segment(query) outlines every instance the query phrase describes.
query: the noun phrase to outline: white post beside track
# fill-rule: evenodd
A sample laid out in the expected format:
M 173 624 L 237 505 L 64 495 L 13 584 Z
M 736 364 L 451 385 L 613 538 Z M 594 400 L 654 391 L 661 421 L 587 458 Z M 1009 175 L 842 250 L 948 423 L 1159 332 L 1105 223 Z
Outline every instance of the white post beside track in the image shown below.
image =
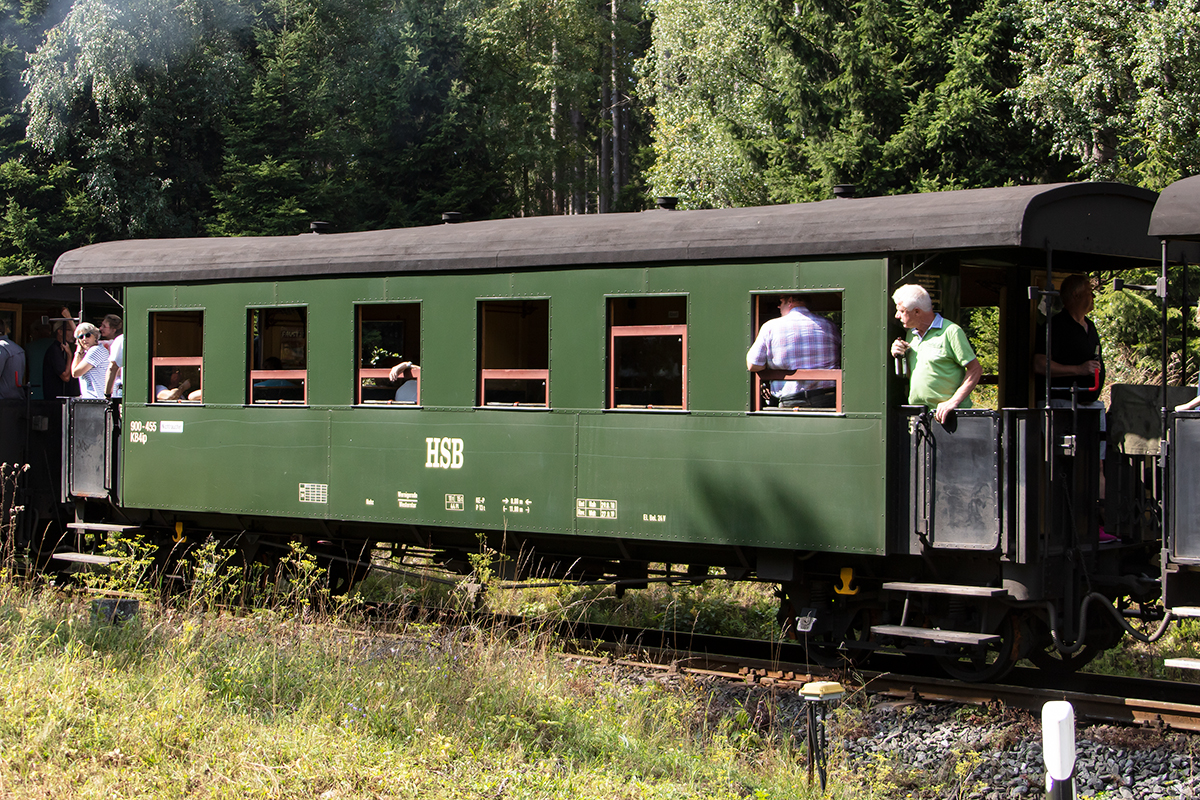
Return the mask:
M 1075 736 L 1075 720 L 1073 706 L 1068 701 L 1049 701 L 1042 707 L 1043 755 L 1046 767 L 1046 797 L 1052 800 L 1074 800 Z

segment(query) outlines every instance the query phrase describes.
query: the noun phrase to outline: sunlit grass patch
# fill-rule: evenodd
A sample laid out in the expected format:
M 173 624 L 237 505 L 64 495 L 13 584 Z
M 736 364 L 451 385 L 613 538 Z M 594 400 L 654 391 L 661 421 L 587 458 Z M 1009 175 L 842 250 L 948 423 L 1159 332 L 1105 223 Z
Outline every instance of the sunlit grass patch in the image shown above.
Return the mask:
M 92 620 L 89 602 L 44 589 L 10 590 L 0 600 L 0 649 L 7 667 L 0 675 L 0 790 L 5 796 L 138 797 L 475 797 L 681 798 L 802 797 L 803 758 L 785 731 L 747 738 L 744 727 L 710 721 L 705 693 L 694 686 L 670 686 L 648 679 L 633 681 L 561 661 L 551 643 L 536 633 L 412 626 L 389 635 L 354 629 L 337 617 L 287 612 L 282 607 L 233 615 L 184 603 L 176 608 L 145 600 L 136 618 L 118 625 Z

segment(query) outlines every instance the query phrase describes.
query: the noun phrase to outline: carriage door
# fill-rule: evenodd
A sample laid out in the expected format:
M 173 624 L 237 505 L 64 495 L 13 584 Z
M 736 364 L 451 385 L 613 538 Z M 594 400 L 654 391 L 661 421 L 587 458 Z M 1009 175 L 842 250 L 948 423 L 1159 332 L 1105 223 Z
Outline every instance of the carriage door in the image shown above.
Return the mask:
M 908 432 L 907 530 L 909 552 L 920 552 L 923 546 L 940 549 L 991 550 L 999 545 L 1001 531 L 1000 464 L 1000 418 L 998 413 L 986 410 L 958 410 L 951 426 L 945 427 L 933 421 L 932 415 L 919 408 L 906 408 L 907 416 L 902 418 L 902 429 Z
M 109 498 L 113 485 L 114 417 L 112 408 L 108 400 L 71 398 L 64 404 L 63 483 L 65 496 L 64 501 L 74 498 Z
M 1169 495 L 1171 506 L 1169 517 L 1170 536 L 1169 551 L 1174 562 L 1189 564 L 1200 563 L 1200 492 L 1196 491 L 1200 484 L 1200 413 L 1188 412 L 1172 416 L 1172 431 L 1169 462 Z

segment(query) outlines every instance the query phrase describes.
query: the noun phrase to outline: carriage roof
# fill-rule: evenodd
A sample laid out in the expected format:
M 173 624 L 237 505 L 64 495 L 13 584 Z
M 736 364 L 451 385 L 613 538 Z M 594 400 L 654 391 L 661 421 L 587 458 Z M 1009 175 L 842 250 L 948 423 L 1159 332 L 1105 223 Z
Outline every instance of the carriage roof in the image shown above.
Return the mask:
M 90 245 L 62 255 L 54 268 L 54 283 L 115 285 L 296 278 L 332 275 L 454 271 L 459 272 L 632 265 L 705 261 L 802 258 L 976 250 L 1048 250 L 1143 260 L 1157 259 L 1156 242 L 1144 234 L 1156 196 L 1153 192 L 1117 183 L 1066 183 L 847 199 L 749 208 L 516 218 L 354 233 L 292 236 L 131 240 Z
M 1164 189 L 1156 205 L 1150 222 L 1149 231 L 1151 236 L 1166 239 L 1178 239 L 1200 241 L 1200 176 L 1193 176 L 1176 182 Z

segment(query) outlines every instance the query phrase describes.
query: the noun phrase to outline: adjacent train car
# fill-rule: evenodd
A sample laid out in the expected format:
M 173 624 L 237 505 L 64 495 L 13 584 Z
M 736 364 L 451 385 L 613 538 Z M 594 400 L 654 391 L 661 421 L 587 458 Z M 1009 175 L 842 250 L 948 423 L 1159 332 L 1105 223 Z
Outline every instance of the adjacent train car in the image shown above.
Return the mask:
M 1176 616 L 1186 618 L 1200 617 L 1200 469 L 1200 410 L 1174 412 L 1174 407 L 1195 396 L 1200 389 L 1188 388 L 1171 397 L 1164 388 L 1161 400 L 1154 405 L 1162 409 L 1165 430 L 1159 440 L 1165 444 L 1159 448 L 1165 456 L 1166 471 L 1161 494 L 1163 540 L 1162 563 L 1162 585 L 1164 605 Z M 1150 234 L 1162 242 L 1163 252 L 1162 278 L 1165 284 L 1168 244 L 1176 242 L 1200 242 L 1200 175 L 1179 181 L 1165 189 L 1156 205 L 1149 228 Z M 1168 659 L 1168 665 L 1190 669 L 1200 669 L 1200 659 Z
M 43 538 L 49 537 L 45 555 L 57 544 L 74 516 L 71 507 L 63 503 L 61 484 L 63 403 L 59 398 L 45 395 L 41 372 L 45 354 L 55 341 L 55 323 L 61 323 L 64 307 L 73 315 L 82 303 L 101 316 L 121 308 L 97 288 L 82 291 L 77 287 L 53 286 L 50 274 L 33 276 L 0 276 L 0 318 L 12 339 L 26 351 L 27 371 L 20 379 L 27 389 L 25 400 L 0 399 L 0 525 L 4 543 L 38 554 L 43 552 Z
M 480 221 L 401 230 L 287 237 L 112 242 L 69 251 L 54 267 L 55 285 L 102 288 L 124 304 L 127 362 L 119 423 L 103 401 L 72 402 L 64 472 L 79 531 L 133 528 L 165 544 L 215 535 L 268 564 L 294 538 L 325 556 L 345 587 L 378 543 L 422 550 L 463 569 L 481 543 L 508 554 L 514 573 L 639 584 L 662 562 L 781 584 L 783 622 L 822 659 L 841 660 L 884 647 L 937 655 L 951 674 L 971 680 L 999 677 L 1021 656 L 1070 670 L 1121 635 L 1115 604 L 1149 603 L 1160 593 L 1158 532 L 1138 530 L 1101 543 L 1097 516 L 1100 413 L 1081 409 L 1037 410 L 1031 368 L 1040 304 L 1065 274 L 1154 266 L 1163 254 L 1147 230 L 1156 194 L 1124 185 L 1095 183 L 995 188 L 754 208 Z M 997 308 L 997 367 L 985 378 L 999 408 L 962 411 L 947 428 L 906 404 L 907 386 L 887 351 L 899 331 L 889 294 L 912 281 L 927 286 L 945 317 L 962 320 L 969 308 Z M 780 293 L 801 293 L 841 331 L 840 364 L 820 376 L 837 386 L 834 409 L 795 411 L 766 407 L 744 356 Z M 1171 257 L 1194 259 L 1195 246 L 1184 242 Z M 1087 614 L 1098 597 L 1110 612 Z

